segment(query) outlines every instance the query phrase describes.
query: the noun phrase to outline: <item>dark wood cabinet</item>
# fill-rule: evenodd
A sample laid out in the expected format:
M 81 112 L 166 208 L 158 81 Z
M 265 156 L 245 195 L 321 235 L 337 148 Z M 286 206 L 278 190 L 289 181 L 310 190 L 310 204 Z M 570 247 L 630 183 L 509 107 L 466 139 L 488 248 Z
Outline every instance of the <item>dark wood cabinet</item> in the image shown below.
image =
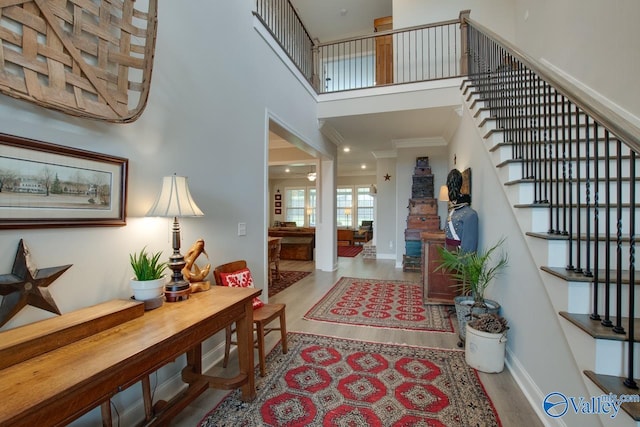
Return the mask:
M 453 303 L 453 298 L 458 295 L 458 290 L 456 287 L 456 282 L 446 270 L 441 270 L 435 271 L 441 262 L 440 254 L 438 248 L 444 247 L 445 237 L 444 232 L 421 232 L 422 246 L 422 269 L 423 291 L 423 299 L 425 303 L 430 302 L 434 302 Z

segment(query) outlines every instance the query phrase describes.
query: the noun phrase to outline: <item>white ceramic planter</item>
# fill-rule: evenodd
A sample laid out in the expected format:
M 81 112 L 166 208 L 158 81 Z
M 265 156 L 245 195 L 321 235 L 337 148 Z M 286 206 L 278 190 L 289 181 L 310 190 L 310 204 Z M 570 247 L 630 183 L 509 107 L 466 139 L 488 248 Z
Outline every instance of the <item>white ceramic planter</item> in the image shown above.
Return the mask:
M 139 281 L 132 278 L 130 281 L 130 285 L 133 291 L 135 300 L 142 301 L 157 298 L 162 296 L 164 292 L 164 287 L 167 280 L 167 275 L 155 280 L 143 281 Z
M 500 373 L 504 368 L 505 346 L 507 340 L 506 336 L 507 332 L 497 333 L 490 333 L 477 330 L 466 324 L 465 361 L 471 367 L 480 371 L 488 373 Z

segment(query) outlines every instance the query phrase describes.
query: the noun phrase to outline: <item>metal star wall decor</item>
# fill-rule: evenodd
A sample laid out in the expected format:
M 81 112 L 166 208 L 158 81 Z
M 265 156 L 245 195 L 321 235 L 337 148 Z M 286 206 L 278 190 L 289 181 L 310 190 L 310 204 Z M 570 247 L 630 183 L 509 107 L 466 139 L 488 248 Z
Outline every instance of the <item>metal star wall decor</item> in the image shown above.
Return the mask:
M 0 306 L 0 327 L 6 323 L 26 305 L 30 305 L 57 314 L 61 313 L 50 294 L 47 287 L 66 271 L 73 264 L 42 269 L 33 268 L 29 251 L 21 238 L 11 274 L 0 275 L 0 293 L 3 297 Z
M 389 181 L 391 177 L 392 176 L 387 173 L 384 177 L 385 181 Z

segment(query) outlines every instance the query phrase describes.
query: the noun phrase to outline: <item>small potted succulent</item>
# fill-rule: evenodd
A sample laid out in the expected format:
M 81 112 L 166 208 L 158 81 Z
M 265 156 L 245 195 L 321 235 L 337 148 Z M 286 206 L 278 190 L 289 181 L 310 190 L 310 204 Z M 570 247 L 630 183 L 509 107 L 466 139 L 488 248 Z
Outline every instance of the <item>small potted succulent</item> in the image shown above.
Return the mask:
M 151 254 L 146 251 L 146 246 L 138 253 L 130 254 L 130 263 L 133 269 L 135 276 L 131 278 L 130 283 L 134 293 L 134 299 L 142 301 L 161 297 L 162 296 L 167 277 L 164 273 L 167 266 L 167 262 L 160 262 L 161 252 Z

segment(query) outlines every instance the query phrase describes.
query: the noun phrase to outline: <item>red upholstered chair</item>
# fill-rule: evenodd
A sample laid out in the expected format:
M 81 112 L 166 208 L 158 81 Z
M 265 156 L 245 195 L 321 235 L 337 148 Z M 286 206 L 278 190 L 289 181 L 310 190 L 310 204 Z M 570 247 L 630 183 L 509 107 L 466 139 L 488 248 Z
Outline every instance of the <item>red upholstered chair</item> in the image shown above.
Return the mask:
M 258 350 L 260 370 L 260 375 L 264 376 L 266 371 L 265 358 L 264 339 L 265 335 L 272 331 L 281 330 L 282 352 L 287 354 L 285 304 L 274 304 L 264 303 L 256 297 L 254 300 L 253 323 L 256 336 L 254 344 Z M 245 260 L 240 260 L 217 266 L 214 270 L 214 277 L 217 285 L 222 286 L 253 286 L 253 282 Z M 226 329 L 225 353 L 222 367 L 226 367 L 228 362 L 231 344 L 237 344 L 232 339 L 232 334 L 236 331 L 230 324 Z M 273 327 L 269 328 L 265 327 L 277 318 L 279 318 L 280 328 Z

